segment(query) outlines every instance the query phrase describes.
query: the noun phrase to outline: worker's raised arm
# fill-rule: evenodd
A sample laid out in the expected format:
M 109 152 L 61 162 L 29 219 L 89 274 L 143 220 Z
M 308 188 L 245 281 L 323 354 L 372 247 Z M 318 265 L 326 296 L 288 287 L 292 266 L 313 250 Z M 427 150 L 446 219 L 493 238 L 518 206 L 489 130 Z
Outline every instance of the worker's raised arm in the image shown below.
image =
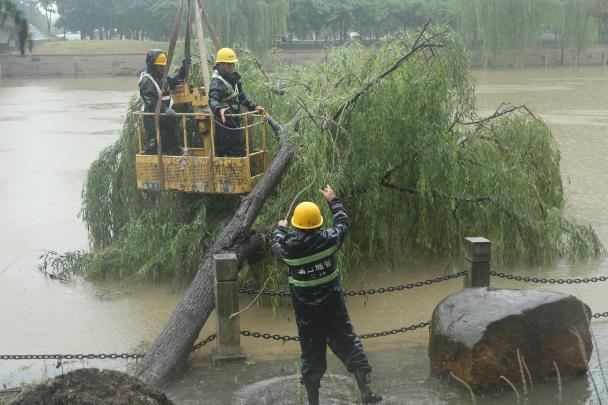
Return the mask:
M 327 238 L 333 240 L 339 245 L 343 243 L 346 237 L 348 229 L 350 225 L 350 221 L 347 215 L 346 211 L 341 202 L 329 185 L 327 185 L 320 190 L 328 203 L 332 214 L 332 227 L 325 230 Z
M 277 225 L 273 233 L 272 238 L 272 242 L 271 249 L 274 255 L 279 259 L 283 259 L 285 256 L 283 250 L 283 245 L 284 239 L 288 232 L 287 229 L 289 223 L 285 220 L 281 220 Z

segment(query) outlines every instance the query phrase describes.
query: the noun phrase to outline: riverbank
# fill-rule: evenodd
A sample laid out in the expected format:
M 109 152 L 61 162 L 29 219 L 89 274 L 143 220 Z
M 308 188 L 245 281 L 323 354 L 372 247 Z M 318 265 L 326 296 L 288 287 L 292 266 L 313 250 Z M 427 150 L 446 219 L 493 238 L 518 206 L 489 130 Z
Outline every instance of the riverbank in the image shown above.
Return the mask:
M 145 68 L 145 55 L 148 50 L 154 48 L 167 49 L 167 44 L 163 42 L 139 41 L 100 40 L 95 41 L 54 41 L 41 44 L 35 48 L 31 54 L 22 55 L 8 54 L 0 54 L 0 78 L 81 77 L 114 76 L 135 76 Z M 605 67 L 608 62 L 608 46 L 587 48 L 578 59 L 576 48 L 542 48 L 525 50 L 521 58 L 515 58 L 512 51 L 507 50 L 490 63 L 486 63 L 481 49 L 474 49 L 469 51 L 473 68 L 488 68 L 492 69 L 513 68 L 599 67 Z M 302 64 L 320 58 L 334 45 L 320 43 L 313 46 L 284 46 L 271 50 L 265 59 L 269 61 L 279 60 L 285 65 Z M 265 62 L 266 67 L 271 69 L 270 62 Z
M 25 55 L 13 54 L 0 54 L 0 78 L 80 77 L 87 76 L 95 77 L 100 76 L 134 76 L 145 68 L 145 55 L 151 49 L 157 48 L 166 49 L 168 44 L 164 42 L 144 41 L 94 40 L 90 41 L 53 41 L 41 43 L 34 48 L 32 52 Z

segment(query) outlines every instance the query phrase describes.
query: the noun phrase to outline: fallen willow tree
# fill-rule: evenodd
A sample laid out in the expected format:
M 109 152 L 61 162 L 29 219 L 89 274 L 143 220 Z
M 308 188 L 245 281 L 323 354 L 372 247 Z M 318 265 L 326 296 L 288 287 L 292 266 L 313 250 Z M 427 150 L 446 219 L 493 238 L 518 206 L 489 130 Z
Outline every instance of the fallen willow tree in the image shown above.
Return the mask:
M 262 179 L 246 198 L 156 192 L 145 201 L 135 189 L 135 128 L 133 115 L 128 112 L 121 138 L 103 152 L 90 168 L 84 190 L 82 215 L 95 249 L 91 253 L 74 256 L 73 264 L 90 276 L 169 277 L 178 280 L 195 278 L 185 296 L 140 365 L 138 375 L 150 384 L 161 385 L 184 365 L 196 337 L 213 309 L 212 254 L 227 251 L 235 251 L 242 265 L 261 252 L 262 263 L 246 273 L 251 280 L 264 281 L 277 265 L 269 256 L 263 236 L 285 215 L 294 196 L 309 184 L 315 185 L 300 198 L 321 202 L 318 187 L 328 182 L 338 191 L 354 223 L 342 256 L 342 271 L 353 263 L 387 259 L 404 253 L 451 256 L 458 253 L 464 236 L 483 235 L 492 240 L 498 261 L 543 260 L 564 255 L 577 258 L 603 253 L 602 245 L 591 227 L 577 225 L 564 217 L 564 198 L 559 167 L 560 155 L 548 127 L 525 107 L 502 106 L 488 118 L 475 115 L 474 88 L 466 52 L 452 30 L 440 27 L 397 34 L 370 48 L 355 43 L 329 52 L 313 64 L 295 67 L 276 67 L 271 75 L 265 72 L 251 55 L 242 51 L 240 67 L 249 93 L 274 116 L 271 122 L 276 138 L 271 145 L 273 161 Z M 269 276 L 275 286 L 285 281 L 278 271 Z M 138 107 L 134 99 L 130 111 Z

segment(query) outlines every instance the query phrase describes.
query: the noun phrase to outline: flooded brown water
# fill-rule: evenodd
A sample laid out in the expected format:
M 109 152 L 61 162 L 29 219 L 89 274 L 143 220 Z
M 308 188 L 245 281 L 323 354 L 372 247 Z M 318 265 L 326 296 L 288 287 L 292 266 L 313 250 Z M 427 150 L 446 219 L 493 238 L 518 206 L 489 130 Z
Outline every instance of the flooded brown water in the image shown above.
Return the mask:
M 41 250 L 63 251 L 88 248 L 86 232 L 77 216 L 80 205 L 80 193 L 86 170 L 99 151 L 117 138 L 129 97 L 135 94 L 136 78 L 109 78 L 18 81 L 0 80 L 0 260 L 0 354 L 103 353 L 140 351 L 155 338 L 183 293 L 160 286 L 74 281 L 65 284 L 43 278 L 36 268 Z M 608 201 L 605 190 L 608 180 L 608 73 L 600 69 L 533 70 L 477 72 L 479 111 L 490 113 L 502 102 L 525 104 L 549 123 L 561 150 L 568 214 L 581 223 L 590 223 L 608 246 Z M 180 403 L 250 403 L 297 402 L 302 395 L 293 377 L 297 374 L 299 346 L 243 337 L 242 344 L 249 357 L 247 364 L 217 369 L 209 364 L 209 346 L 193 355 L 192 369 L 168 388 L 168 393 Z M 374 367 L 374 382 L 387 396 L 386 403 L 467 403 L 467 393 L 430 380 L 426 355 L 427 330 L 368 340 L 364 344 Z M 444 297 L 462 286 L 462 279 L 395 293 L 348 299 L 349 311 L 359 334 L 387 330 L 428 320 L 435 305 Z M 351 289 L 382 287 L 427 279 L 459 270 L 459 263 L 411 260 L 395 268 L 383 266 L 352 274 L 347 287 Z M 16 386 L 79 366 L 127 368 L 128 362 L 67 362 L 57 369 L 54 361 L 0 361 L 0 386 Z M 297 333 L 290 308 L 279 308 L 276 313 L 266 306 L 254 307 L 241 317 L 242 329 L 290 335 Z M 573 277 L 607 275 L 608 260 L 600 259 L 575 264 L 564 260 L 534 268 L 525 267 L 509 270 L 521 274 L 554 277 Z M 550 288 L 575 294 L 591 306 L 594 313 L 608 311 L 605 283 Z M 343 388 L 340 378 L 347 374 L 331 355 L 329 381 L 324 395 L 336 399 L 331 403 L 352 403 L 352 387 Z M 565 386 L 564 403 L 597 403 L 590 380 L 582 378 Z M 608 354 L 608 321 L 593 321 L 599 352 Z M 556 386 L 538 387 L 536 403 L 555 403 Z M 479 398 L 481 403 L 515 403 L 511 394 Z M 521 283 L 492 280 L 499 287 L 532 287 Z M 212 318 L 201 333 L 202 337 L 214 332 Z M 286 391 L 277 397 L 265 396 L 260 392 L 275 392 L 279 386 Z M 595 357 L 591 366 L 599 379 L 601 363 Z M 604 388 L 599 395 L 608 402 L 608 391 Z M 251 298 L 243 296 L 243 306 Z

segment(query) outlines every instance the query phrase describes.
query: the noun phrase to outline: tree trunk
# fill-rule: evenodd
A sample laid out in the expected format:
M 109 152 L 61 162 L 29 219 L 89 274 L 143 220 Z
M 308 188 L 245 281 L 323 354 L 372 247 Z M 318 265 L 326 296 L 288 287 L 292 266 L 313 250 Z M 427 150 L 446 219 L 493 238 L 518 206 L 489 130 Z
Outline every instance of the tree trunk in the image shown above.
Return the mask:
M 294 154 L 294 147 L 289 143 L 284 135 L 285 130 L 274 123 L 273 129 L 280 134 L 281 146 L 264 175 L 254 188 L 244 199 L 230 222 L 224 229 L 214 244 L 207 252 L 189 289 L 174 311 L 164 329 L 148 351 L 138 367 L 137 376 L 145 382 L 154 386 L 161 386 L 182 370 L 202 328 L 215 306 L 214 289 L 213 258 L 215 254 L 223 252 L 236 252 L 240 266 L 251 249 L 245 246 L 252 246 L 249 235 L 251 225 L 261 210 L 266 199 L 280 181 Z
M 253 250 L 261 244 L 260 240 L 250 236 L 250 228 L 262 208 L 265 201 L 279 182 L 291 162 L 297 148 L 288 141 L 288 128 L 294 128 L 309 111 L 303 108 L 297 112 L 286 126 L 280 126 L 269 116 L 268 122 L 279 139 L 280 147 L 269 167 L 254 188 L 244 199 L 232 219 L 224 229 L 214 244 L 207 252 L 199 266 L 196 276 L 182 301 L 177 306 L 164 329 L 148 351 L 139 365 L 136 375 L 146 383 L 158 387 L 164 385 L 172 377 L 182 371 L 196 339 L 214 307 L 214 289 L 213 258 L 215 254 L 225 252 L 235 252 L 241 266 Z M 409 51 L 376 77 L 368 81 L 350 96 L 333 116 L 335 121 L 351 108 L 359 98 L 383 79 L 394 72 L 417 52 L 426 48 L 434 46 L 432 42 L 438 34 L 423 38 L 430 22 L 428 22 L 420 32 Z M 320 105 L 324 105 L 342 82 L 343 78 L 339 78 L 320 100 Z

